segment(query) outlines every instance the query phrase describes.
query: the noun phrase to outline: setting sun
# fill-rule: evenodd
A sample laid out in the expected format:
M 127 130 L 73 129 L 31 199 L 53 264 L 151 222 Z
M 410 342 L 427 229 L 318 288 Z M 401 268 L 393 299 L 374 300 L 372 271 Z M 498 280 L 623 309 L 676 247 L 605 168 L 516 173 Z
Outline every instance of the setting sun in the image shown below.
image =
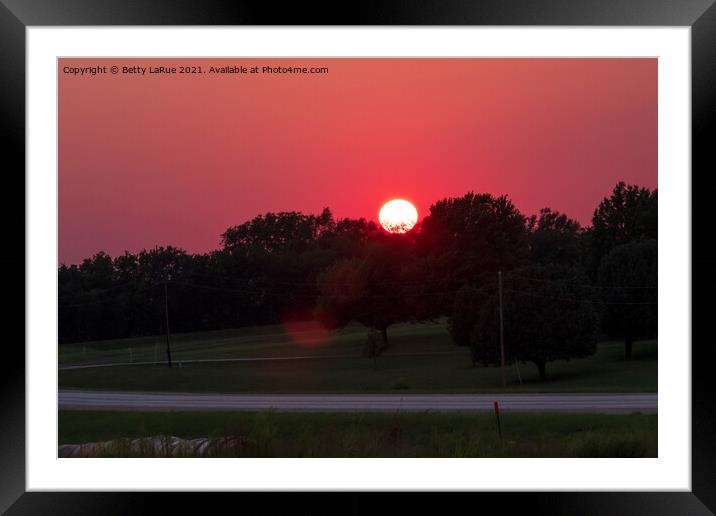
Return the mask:
M 385 230 L 391 233 L 403 234 L 412 229 L 416 224 L 418 217 L 417 211 L 413 204 L 406 200 L 402 199 L 393 199 L 383 205 L 379 213 L 379 222 Z

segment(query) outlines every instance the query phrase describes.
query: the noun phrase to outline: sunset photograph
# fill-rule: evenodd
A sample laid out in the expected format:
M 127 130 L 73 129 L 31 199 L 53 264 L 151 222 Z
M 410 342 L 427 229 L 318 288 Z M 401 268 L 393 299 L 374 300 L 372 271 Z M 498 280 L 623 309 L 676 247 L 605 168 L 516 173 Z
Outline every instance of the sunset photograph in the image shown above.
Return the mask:
M 58 65 L 58 206 L 57 279 L 58 457 L 178 458 L 183 457 L 479 457 L 658 457 L 658 221 L 658 60 L 654 58 L 59 58 Z

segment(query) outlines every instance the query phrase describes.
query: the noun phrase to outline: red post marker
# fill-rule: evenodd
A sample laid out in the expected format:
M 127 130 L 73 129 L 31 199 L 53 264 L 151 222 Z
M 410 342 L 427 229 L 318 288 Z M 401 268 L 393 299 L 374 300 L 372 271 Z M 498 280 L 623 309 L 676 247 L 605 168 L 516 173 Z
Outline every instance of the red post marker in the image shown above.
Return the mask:
M 493 402 L 494 406 L 494 410 L 497 422 L 497 424 L 498 434 L 501 441 L 502 441 L 502 435 L 500 418 L 499 411 L 499 406 L 498 401 Z

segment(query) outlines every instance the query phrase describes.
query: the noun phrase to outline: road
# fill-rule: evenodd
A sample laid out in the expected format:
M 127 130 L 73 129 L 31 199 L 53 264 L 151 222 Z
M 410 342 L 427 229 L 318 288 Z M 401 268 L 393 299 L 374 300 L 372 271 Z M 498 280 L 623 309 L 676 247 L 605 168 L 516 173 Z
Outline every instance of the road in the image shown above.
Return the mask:
M 539 412 L 577 412 L 618 413 L 631 412 L 656 413 L 658 404 L 656 393 L 634 394 L 413 394 L 408 395 L 386 394 L 295 394 L 204 394 L 125 392 L 61 390 L 59 394 L 59 408 L 66 410 L 196 411 L 257 411 L 261 410 L 330 412 L 433 411 L 492 411 L 494 401 L 499 401 L 500 410 Z

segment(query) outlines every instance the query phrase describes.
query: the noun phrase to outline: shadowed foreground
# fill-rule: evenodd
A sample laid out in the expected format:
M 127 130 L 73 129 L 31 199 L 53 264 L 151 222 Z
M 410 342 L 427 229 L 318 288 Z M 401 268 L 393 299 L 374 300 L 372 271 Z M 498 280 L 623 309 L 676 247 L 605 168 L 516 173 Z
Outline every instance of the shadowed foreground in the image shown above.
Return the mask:
M 502 415 L 503 441 L 498 436 L 494 415 L 484 413 L 322 413 L 222 412 L 182 413 L 61 411 L 58 455 L 63 456 L 137 457 L 500 457 L 657 457 L 657 416 L 640 414 L 620 415 L 590 414 L 544 414 L 506 413 Z M 83 448 L 62 446 L 74 443 L 101 443 L 87 445 Z

